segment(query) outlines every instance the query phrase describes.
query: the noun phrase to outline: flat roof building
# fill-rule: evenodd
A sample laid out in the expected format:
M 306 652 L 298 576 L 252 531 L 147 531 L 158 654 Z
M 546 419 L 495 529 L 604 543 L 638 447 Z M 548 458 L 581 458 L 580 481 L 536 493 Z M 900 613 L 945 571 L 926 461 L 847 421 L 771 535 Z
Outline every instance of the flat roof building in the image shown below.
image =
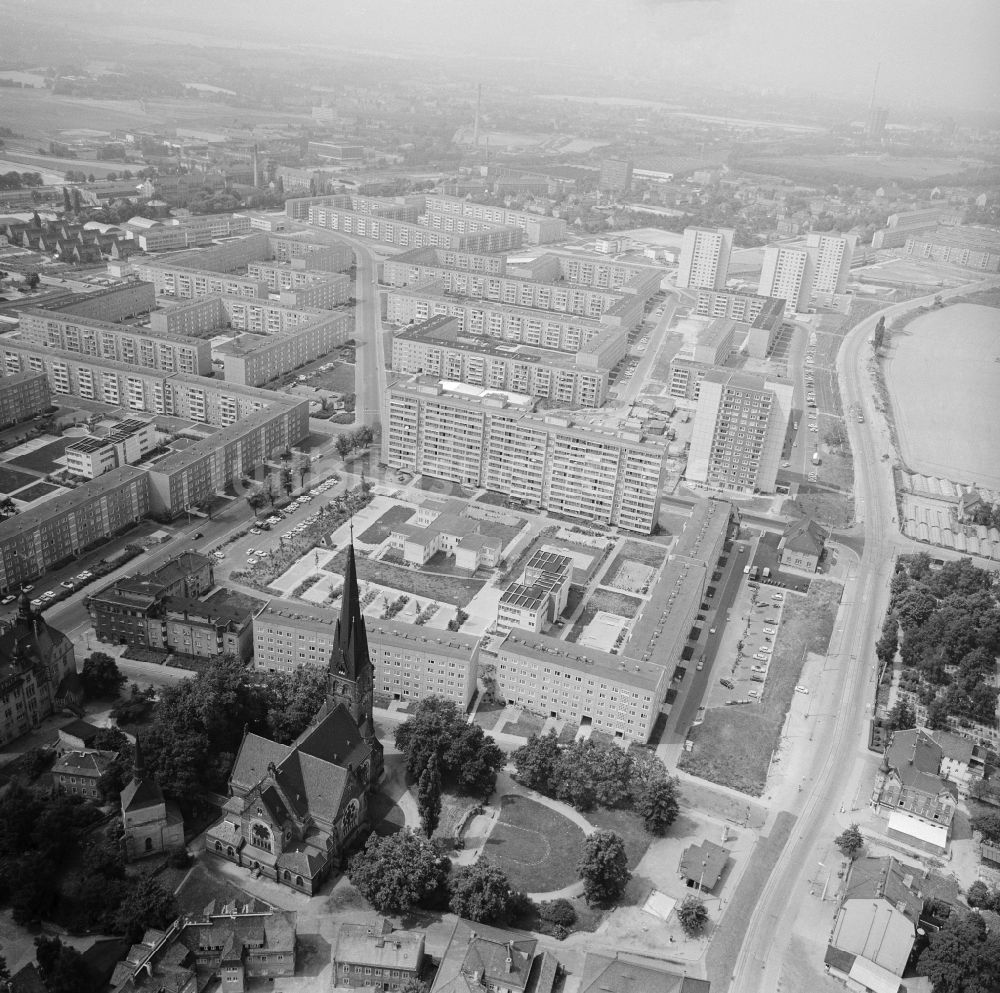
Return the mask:
M 717 290 L 725 288 L 735 231 L 729 228 L 711 229 L 690 227 L 684 230 L 677 276 L 677 287 L 682 288 L 699 288 Z

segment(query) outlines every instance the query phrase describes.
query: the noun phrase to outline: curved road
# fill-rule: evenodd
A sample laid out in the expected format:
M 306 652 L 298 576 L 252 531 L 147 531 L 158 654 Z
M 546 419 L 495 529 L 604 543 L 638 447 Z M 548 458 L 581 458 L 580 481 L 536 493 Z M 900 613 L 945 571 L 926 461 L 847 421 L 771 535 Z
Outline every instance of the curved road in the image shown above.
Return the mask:
M 808 876 L 829 846 L 830 833 L 841 798 L 853 785 L 854 763 L 845 760 L 861 740 L 867 718 L 865 705 L 871 697 L 871 671 L 867 663 L 882 621 L 899 537 L 895 522 L 896 509 L 891 460 L 882 460 L 886 445 L 877 434 L 867 366 L 869 336 L 881 314 L 887 321 L 934 299 L 935 293 L 888 308 L 861 321 L 846 338 L 836 361 L 845 411 L 856 403 L 866 412 L 865 424 L 846 420 L 854 455 L 856 482 L 856 517 L 864 524 L 865 542 L 858 577 L 848 582 L 828 655 L 832 678 L 822 691 L 836 707 L 836 720 L 816 726 L 813 774 L 795 826 L 766 883 L 748 925 L 730 984 L 731 993 L 771 993 L 781 987 L 781 976 L 802 903 L 809 898 Z M 942 297 L 961 295 L 999 283 L 992 279 L 943 292 Z

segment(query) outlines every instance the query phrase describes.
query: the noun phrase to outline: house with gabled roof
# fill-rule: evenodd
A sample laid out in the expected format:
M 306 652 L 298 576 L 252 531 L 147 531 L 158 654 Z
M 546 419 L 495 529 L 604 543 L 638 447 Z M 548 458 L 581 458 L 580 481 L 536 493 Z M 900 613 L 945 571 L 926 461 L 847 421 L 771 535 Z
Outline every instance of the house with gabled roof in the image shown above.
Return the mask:
M 782 565 L 810 572 L 815 572 L 824 553 L 827 534 L 825 530 L 810 517 L 789 523 L 778 543 L 779 559 Z
M 345 923 L 340 926 L 333 954 L 334 986 L 353 988 L 367 986 L 386 991 L 396 990 L 411 980 L 419 980 L 424 964 L 424 937 L 422 933 L 396 929 L 388 919 L 366 924 Z
M 579 993 L 710 993 L 711 985 L 708 980 L 698 979 L 670 970 L 661 962 L 641 956 L 618 953 L 612 956 L 588 952 L 585 957 Z

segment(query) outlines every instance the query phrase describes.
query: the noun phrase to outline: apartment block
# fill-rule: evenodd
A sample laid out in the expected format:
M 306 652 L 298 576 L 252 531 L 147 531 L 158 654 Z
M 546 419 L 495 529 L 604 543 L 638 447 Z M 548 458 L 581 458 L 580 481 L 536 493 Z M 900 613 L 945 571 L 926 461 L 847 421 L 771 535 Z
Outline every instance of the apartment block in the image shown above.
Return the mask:
M 442 383 L 431 377 L 415 377 L 393 386 L 389 391 L 388 427 L 384 444 L 386 461 L 395 468 L 491 489 L 553 512 L 648 534 L 658 519 L 665 444 L 631 431 L 605 431 L 590 425 L 575 425 L 569 417 L 535 413 L 532 399 L 463 384 Z
M 418 249 L 387 260 L 383 265 L 383 282 L 395 287 L 413 287 L 431 283 L 439 283 L 447 293 L 459 296 L 488 300 L 509 305 L 574 314 L 630 330 L 639 325 L 643 319 L 646 297 L 607 289 L 581 286 L 565 282 L 546 282 L 518 277 L 450 267 L 436 262 L 434 249 Z
M 381 620 L 365 618 L 369 651 L 374 668 L 374 692 L 399 700 L 418 700 L 434 695 L 451 699 L 464 710 L 470 702 L 476 687 L 480 638 L 458 632 L 442 631 L 389 619 Z M 327 666 L 333 648 L 338 609 L 274 598 L 254 618 L 254 658 L 257 669 L 275 672 L 292 672 L 301 665 Z
M 557 403 L 589 407 L 600 407 L 607 395 L 609 371 L 606 367 L 596 369 L 583 362 L 568 354 L 519 344 L 499 344 L 488 338 L 461 336 L 459 317 L 436 316 L 406 327 L 393 335 L 392 367 L 394 372 L 405 374 L 427 374 L 438 378 L 540 397 Z
M 9 376 L 0 376 L 0 425 L 10 425 L 44 413 L 51 407 L 50 391 L 48 381 L 44 373 L 29 370 Z
M 631 189 L 633 174 L 633 165 L 631 161 L 615 159 L 606 159 L 601 161 L 601 169 L 598 187 L 601 191 L 614 192 L 627 192 Z
M 423 933 L 395 929 L 388 919 L 366 924 L 344 923 L 340 925 L 332 959 L 334 983 L 338 988 L 377 988 L 387 993 L 398 989 L 410 982 L 419 982 L 424 965 L 424 945 L 425 937 Z
M 112 470 L 70 492 L 53 497 L 34 510 L 29 509 L 0 522 L 0 589 L 8 591 L 40 576 L 66 558 L 94 547 L 109 536 L 122 532 L 142 520 L 150 511 L 149 479 L 144 471 L 130 466 Z
M 807 237 L 807 250 L 812 257 L 813 276 L 812 293 L 817 294 L 843 294 L 846 290 L 849 273 L 857 240 L 856 235 L 835 235 L 812 232 Z
M 627 331 L 603 321 L 550 311 L 446 294 L 440 281 L 415 287 L 394 288 L 386 296 L 386 321 L 400 325 L 424 321 L 433 316 L 445 316 L 459 318 L 459 334 L 497 339 L 503 342 L 577 354 L 579 364 L 592 363 L 594 368 L 612 368 L 627 352 Z
M 873 250 L 903 248 L 910 237 L 935 229 L 942 221 L 947 212 L 946 208 L 934 207 L 892 214 L 887 218 L 886 227 L 874 232 L 872 246 Z
M 509 704 L 551 717 L 589 726 L 615 737 L 644 743 L 648 741 L 664 701 L 669 679 L 664 665 L 622 658 L 533 632 L 513 629 L 497 649 L 496 680 L 500 692 Z
M 609 290 L 638 297 L 645 301 L 660 289 L 662 274 L 657 268 L 584 255 L 550 252 L 533 258 L 515 261 L 508 260 L 506 269 L 507 275 L 523 277 L 543 282 L 566 282 L 574 285 Z
M 725 364 L 744 338 L 746 326 L 730 318 L 716 318 L 700 330 L 695 340 L 686 342 L 670 362 L 669 395 L 684 401 L 692 402 L 697 400 L 701 381 L 709 370 Z M 737 343 L 737 331 L 741 340 Z
M 266 335 L 243 334 L 218 349 L 223 358 L 225 380 L 229 383 L 258 387 L 271 383 L 306 363 L 326 355 L 336 347 L 348 340 L 352 332 L 351 316 L 341 312 L 298 328 Z
M 677 275 L 678 288 L 724 289 L 728 276 L 729 263 L 735 233 L 734 229 L 722 228 L 716 230 L 690 227 L 684 230 Z
M 759 285 L 759 295 L 779 298 L 785 301 L 787 313 L 808 313 L 814 285 L 814 256 L 808 249 L 774 245 L 765 248 Z
M 501 227 L 516 227 L 523 231 L 525 243 L 535 245 L 565 240 L 567 232 L 566 222 L 563 218 L 546 217 L 532 212 L 476 203 L 457 196 L 430 195 L 425 198 L 424 213 L 428 226 L 437 227 L 436 215 L 459 215 L 472 220 L 486 222 L 491 225 Z
M 751 323 L 756 320 L 772 298 L 743 290 L 702 290 L 698 292 L 696 305 L 693 312 L 698 316 L 733 319 L 745 323 Z
M 721 491 L 749 494 L 773 492 L 791 410 L 793 388 L 790 382 L 772 380 L 759 375 L 719 369 L 708 372 L 701 381 L 686 472 L 687 479 Z
M 63 315 L 94 319 L 99 322 L 115 323 L 147 313 L 155 307 L 155 290 L 152 284 L 133 279 L 110 286 L 61 298 L 52 306 L 44 306 L 48 310 L 55 310 Z
M 210 342 L 182 337 L 168 331 L 161 331 L 152 325 L 148 327 L 100 322 L 92 318 L 83 318 L 37 308 L 26 308 L 22 313 L 16 341 L 51 349 L 120 362 L 130 365 L 169 373 L 180 372 L 204 376 L 212 372 Z
M 753 318 L 745 340 L 744 348 L 751 357 L 762 359 L 769 357 L 784 323 L 785 309 L 784 301 L 777 298 L 765 298 L 765 302 L 759 313 Z
M 348 276 L 307 269 L 291 263 L 269 262 L 252 262 L 248 266 L 248 275 L 266 282 L 271 291 L 282 294 L 283 303 L 287 294 L 291 294 L 290 304 L 329 309 L 347 303 L 350 291 L 350 280 Z
M 1000 233 L 991 229 L 976 227 L 958 227 L 954 228 L 938 228 L 908 237 L 905 243 L 905 253 L 907 257 L 930 260 L 984 272 L 1000 272 Z
M 141 260 L 134 263 L 133 268 L 140 278 L 150 282 L 154 285 L 157 296 L 169 296 L 184 299 L 190 299 L 212 295 L 228 295 L 250 297 L 267 297 L 267 286 L 263 281 L 249 277 L 225 272 L 216 272 L 187 266 Z

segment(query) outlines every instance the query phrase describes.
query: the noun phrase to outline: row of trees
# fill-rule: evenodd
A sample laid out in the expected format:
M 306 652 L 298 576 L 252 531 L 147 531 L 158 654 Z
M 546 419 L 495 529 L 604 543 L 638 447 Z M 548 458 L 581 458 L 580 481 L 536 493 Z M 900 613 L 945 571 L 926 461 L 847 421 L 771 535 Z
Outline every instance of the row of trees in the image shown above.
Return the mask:
M 596 806 L 632 809 L 642 817 L 647 830 L 655 834 L 663 834 L 675 820 L 679 812 L 677 780 L 669 776 L 663 763 L 649 751 L 624 751 L 613 744 L 602 744 L 589 739 L 561 747 L 553 730 L 542 736 L 534 735 L 512 755 L 518 780 L 531 789 L 571 804 L 579 810 L 586 811 Z
M 474 864 L 453 870 L 452 862 L 425 838 L 408 830 L 383 837 L 371 834 L 363 850 L 350 861 L 348 872 L 349 878 L 363 896 L 380 914 L 407 915 L 417 908 L 428 910 L 447 910 L 471 921 L 504 926 L 535 913 L 547 923 L 567 928 L 575 921 L 575 913 L 568 901 L 552 901 L 536 907 L 524 893 L 513 890 L 503 869 L 491 859 L 479 858 Z M 585 839 L 577 866 L 588 905 L 608 906 L 619 900 L 631 878 L 623 839 L 614 831 L 596 831 Z
M 42 185 L 42 178 L 39 173 L 29 172 L 24 172 L 10 171 L 0 175 L 0 190 L 19 190 L 26 187 L 38 187 Z
M 371 445 L 375 438 L 374 430 L 369 425 L 362 425 L 356 431 L 343 433 L 337 436 L 335 443 L 336 451 L 344 461 L 352 451 L 365 448 Z

